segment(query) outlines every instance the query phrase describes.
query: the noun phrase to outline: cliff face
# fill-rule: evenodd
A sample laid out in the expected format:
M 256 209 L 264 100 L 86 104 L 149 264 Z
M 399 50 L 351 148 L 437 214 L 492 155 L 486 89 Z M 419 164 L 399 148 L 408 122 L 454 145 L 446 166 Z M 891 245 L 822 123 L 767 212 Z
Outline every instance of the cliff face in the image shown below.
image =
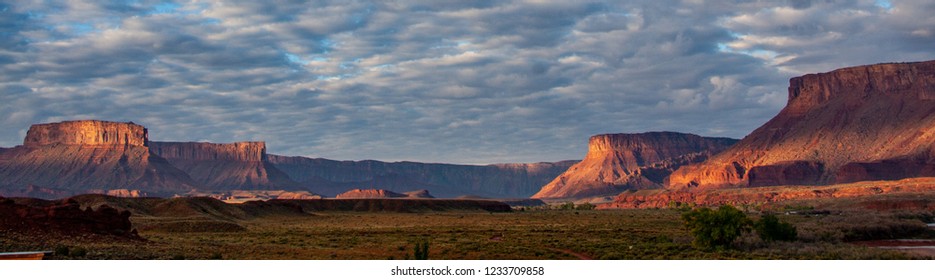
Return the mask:
M 141 126 L 130 123 L 119 123 L 100 121 L 69 121 L 60 123 L 34 125 L 30 128 L 23 145 L 8 149 L 0 153 L 0 193 L 16 192 L 26 187 L 56 189 L 63 192 L 82 193 L 92 189 L 135 189 L 157 194 L 167 194 L 194 188 L 198 185 L 188 175 L 171 165 L 164 159 L 150 153 L 147 147 L 147 130 Z
M 845 68 L 826 73 L 807 75 L 790 79 L 788 104 L 779 114 L 731 148 L 701 164 L 681 168 L 670 176 L 669 187 L 676 189 L 690 187 L 712 188 L 737 186 L 800 185 L 813 185 L 872 180 L 884 180 L 935 175 L 935 152 L 932 145 L 935 140 L 935 60 L 926 62 L 882 64 Z
M 152 152 L 166 159 L 207 160 L 249 161 L 258 162 L 266 159 L 266 147 L 265 142 L 239 142 L 222 144 L 199 142 L 151 142 L 149 146 Z
M 472 165 L 435 164 L 411 162 L 353 161 L 338 161 L 326 159 L 269 155 L 269 161 L 292 178 L 318 193 L 333 196 L 354 188 L 377 188 L 400 192 L 416 189 L 425 189 L 438 197 L 456 197 L 464 195 L 477 195 L 500 198 L 511 197 L 527 197 L 537 191 L 543 185 L 575 163 L 573 160 L 553 163 L 506 164 L 477 166 Z
M 39 124 L 31 126 L 24 141 L 24 146 L 33 147 L 56 144 L 69 145 L 113 145 L 146 146 L 148 138 L 147 130 L 142 126 L 131 123 L 125 123 L 89 120 L 87 121 L 68 121 L 57 123 Z
M 668 132 L 651 132 L 636 134 L 609 134 L 592 136 L 589 141 L 589 148 L 586 157 L 546 185 L 532 197 L 556 199 L 563 198 L 576 198 L 609 195 L 614 195 L 624 190 L 661 187 L 666 176 L 681 165 L 703 161 L 710 155 L 722 151 L 738 140 L 725 138 L 711 138 L 688 134 Z
M 288 176 L 266 161 L 267 157 L 265 142 L 240 142 L 223 144 L 191 142 L 158 142 L 154 141 L 150 143 L 149 149 L 155 154 L 167 159 L 171 164 L 186 172 L 197 182 L 213 190 L 252 189 L 297 189 L 297 183 L 291 180 Z

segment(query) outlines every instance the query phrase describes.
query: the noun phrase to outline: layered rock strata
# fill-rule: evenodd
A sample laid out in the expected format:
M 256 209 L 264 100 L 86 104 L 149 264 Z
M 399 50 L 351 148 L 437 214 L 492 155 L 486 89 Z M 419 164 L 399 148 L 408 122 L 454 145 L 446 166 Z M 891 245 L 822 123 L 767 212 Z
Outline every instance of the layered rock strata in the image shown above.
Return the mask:
M 101 121 L 67 121 L 67 122 L 33 125 L 29 130 L 22 146 L 6 149 L 0 155 L 0 193 L 21 190 L 25 188 L 59 190 L 63 192 L 81 193 L 93 189 L 135 189 L 157 194 L 168 194 L 192 189 L 198 185 L 185 173 L 171 165 L 168 161 L 149 152 L 147 130 L 141 126 L 131 123 L 120 123 Z
M 298 185 L 284 173 L 267 161 L 266 147 L 265 142 L 240 142 L 223 144 L 194 142 L 158 142 L 154 141 L 149 144 L 150 151 L 166 159 L 173 165 L 186 172 L 196 181 L 212 190 L 261 189 L 295 189 Z
M 788 104 L 779 114 L 729 149 L 699 165 L 683 167 L 671 175 L 668 186 L 673 189 L 735 187 L 785 185 L 818 185 L 873 180 L 889 180 L 913 177 L 935 176 L 935 75 L 935 61 L 910 63 L 893 63 L 845 68 L 826 73 L 807 75 L 790 79 Z
M 586 157 L 553 180 L 532 197 L 543 199 L 559 199 L 614 195 L 628 189 L 661 188 L 667 175 L 682 165 L 699 162 L 735 143 L 736 139 L 703 137 L 691 134 L 668 132 L 650 132 L 635 134 L 608 134 L 592 136 L 589 140 L 589 148 Z

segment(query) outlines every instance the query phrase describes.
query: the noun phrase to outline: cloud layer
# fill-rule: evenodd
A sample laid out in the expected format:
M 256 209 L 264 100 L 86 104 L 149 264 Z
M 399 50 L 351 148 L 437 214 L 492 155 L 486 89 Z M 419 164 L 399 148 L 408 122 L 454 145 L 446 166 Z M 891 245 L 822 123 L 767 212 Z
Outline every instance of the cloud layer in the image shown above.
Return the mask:
M 0 146 L 19 145 L 29 124 L 74 119 L 133 121 L 147 126 L 154 140 L 230 142 L 265 139 L 272 153 L 341 159 L 368 159 L 463 163 L 525 162 L 576 159 L 584 155 L 588 135 L 669 130 L 712 136 L 742 137 L 774 115 L 784 105 L 789 77 L 848 66 L 886 62 L 935 59 L 935 5 L 927 1 L 701 1 L 312 1 L 90 1 L 0 2 L 0 132 Z

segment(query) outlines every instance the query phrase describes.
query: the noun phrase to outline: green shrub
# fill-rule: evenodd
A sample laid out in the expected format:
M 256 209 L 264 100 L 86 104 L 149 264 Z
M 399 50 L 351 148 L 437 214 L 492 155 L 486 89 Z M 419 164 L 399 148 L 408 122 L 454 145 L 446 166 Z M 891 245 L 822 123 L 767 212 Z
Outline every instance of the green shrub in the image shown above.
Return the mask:
M 416 260 L 428 260 L 429 244 L 427 240 L 422 240 L 418 242 L 417 242 L 413 250 L 413 258 Z
M 87 249 L 86 249 L 82 247 L 76 247 L 70 250 L 70 256 L 73 257 L 82 257 L 86 256 L 88 252 Z
M 752 223 L 743 212 L 729 205 L 724 205 L 715 210 L 704 208 L 696 209 L 689 212 L 683 213 L 682 218 L 686 226 L 694 237 L 693 245 L 699 248 L 706 249 L 724 249 L 729 248 L 731 243 L 744 232 L 749 231 Z
M 754 228 L 761 239 L 766 242 L 777 241 L 794 241 L 797 237 L 797 231 L 796 227 L 786 222 L 781 222 L 773 213 L 766 213 L 761 216 L 760 220 L 755 223 Z
M 577 205 L 576 208 L 576 210 L 592 210 L 596 208 L 596 206 L 590 203 L 586 202 L 585 203 Z
M 59 245 L 54 248 L 54 255 L 64 257 L 69 256 L 69 247 L 68 247 L 64 245 Z
M 574 210 L 575 208 L 575 204 L 572 202 L 568 202 L 561 205 L 560 205 L 559 209 L 564 210 Z

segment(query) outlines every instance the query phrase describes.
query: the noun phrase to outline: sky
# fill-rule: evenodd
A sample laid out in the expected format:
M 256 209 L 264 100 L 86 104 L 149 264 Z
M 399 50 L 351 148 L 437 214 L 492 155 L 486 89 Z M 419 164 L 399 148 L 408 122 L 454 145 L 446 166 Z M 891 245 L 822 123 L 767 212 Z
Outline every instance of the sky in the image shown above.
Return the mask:
M 20 145 L 30 124 L 85 119 L 130 121 L 147 126 L 152 141 L 266 141 L 269 153 L 349 160 L 413 161 L 470 164 L 553 161 L 584 158 L 589 135 L 671 130 L 708 136 L 741 138 L 774 116 L 786 104 L 788 81 L 791 77 L 863 64 L 935 60 L 935 2 L 918 0 L 663 1 L 472 1 L 450 0 L 420 1 L 20 1 L 0 1 L 0 147 Z

